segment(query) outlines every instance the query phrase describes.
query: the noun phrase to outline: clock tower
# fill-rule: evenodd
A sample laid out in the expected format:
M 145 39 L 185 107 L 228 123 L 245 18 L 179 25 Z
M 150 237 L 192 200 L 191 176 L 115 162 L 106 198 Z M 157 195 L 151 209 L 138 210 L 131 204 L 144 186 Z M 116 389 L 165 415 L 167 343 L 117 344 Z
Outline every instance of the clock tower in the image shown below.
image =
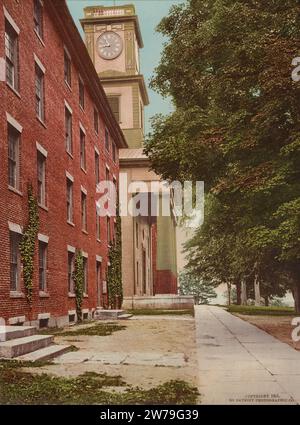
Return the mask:
M 81 21 L 85 34 L 87 48 L 108 98 L 111 107 L 128 143 L 129 148 L 142 148 L 144 139 L 144 109 L 149 103 L 144 77 L 140 73 L 139 49 L 143 47 L 143 42 L 138 19 L 133 5 L 107 7 L 101 6 L 88 7 L 84 9 L 84 17 Z
M 124 134 L 128 145 L 128 149 L 120 149 L 119 154 L 120 171 L 127 176 L 127 184 L 145 182 L 148 188 L 144 195 L 148 197 L 151 190 L 151 182 L 160 182 L 160 176 L 151 171 L 148 157 L 143 153 L 144 135 L 144 109 L 149 103 L 147 91 L 144 79 L 140 72 L 139 52 L 143 45 L 139 22 L 134 5 L 124 5 L 111 7 L 97 6 L 84 8 L 84 17 L 81 21 L 85 34 L 86 45 L 108 99 L 111 108 Z M 176 235 L 176 220 L 174 214 L 170 217 L 156 217 L 130 216 L 122 217 L 122 276 L 124 295 L 123 307 L 127 308 L 131 307 L 142 297 L 142 302 L 145 307 L 145 297 L 161 294 L 177 294 Z M 167 303 L 164 297 L 163 304 Z

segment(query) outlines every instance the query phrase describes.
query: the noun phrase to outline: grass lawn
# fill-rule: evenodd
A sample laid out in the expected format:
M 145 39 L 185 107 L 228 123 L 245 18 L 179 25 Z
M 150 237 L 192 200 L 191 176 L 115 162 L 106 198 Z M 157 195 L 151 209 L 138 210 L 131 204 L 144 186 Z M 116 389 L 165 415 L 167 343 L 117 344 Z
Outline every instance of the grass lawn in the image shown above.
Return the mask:
M 8 360 L 0 360 L 0 405 L 15 404 L 19 405 L 72 404 L 85 404 L 83 405 L 102 404 L 197 404 L 198 390 L 186 382 L 178 380 L 172 380 L 148 390 L 144 390 L 137 387 L 130 387 L 124 382 L 121 376 L 109 376 L 106 374 L 100 374 L 92 372 L 87 372 L 75 378 L 67 378 L 49 375 L 50 374 L 36 374 L 28 373 L 20 368 L 28 366 L 41 367 L 43 363 L 38 364 L 36 363 L 20 362 Z M 124 391 L 116 391 L 114 387 L 124 387 Z
M 257 316 L 257 315 L 280 316 L 294 316 L 295 314 L 294 308 L 290 307 L 278 307 L 272 306 L 268 307 L 260 306 L 248 306 L 232 305 L 227 308 L 228 312 L 233 313 L 237 313 L 247 315 L 253 315 Z
M 69 328 L 65 329 L 55 328 L 48 328 L 43 330 L 39 330 L 39 334 L 48 334 L 58 336 L 79 336 L 83 335 L 90 336 L 110 336 L 113 332 L 120 331 L 126 329 L 126 326 L 113 322 L 98 322 L 91 326 L 87 326 L 86 327 L 87 323 L 83 323 L 82 325 L 77 325 L 75 329 Z
M 128 310 L 127 308 L 126 312 L 130 314 L 137 315 L 187 315 L 194 316 L 194 309 L 171 310 L 157 309 L 142 309 Z

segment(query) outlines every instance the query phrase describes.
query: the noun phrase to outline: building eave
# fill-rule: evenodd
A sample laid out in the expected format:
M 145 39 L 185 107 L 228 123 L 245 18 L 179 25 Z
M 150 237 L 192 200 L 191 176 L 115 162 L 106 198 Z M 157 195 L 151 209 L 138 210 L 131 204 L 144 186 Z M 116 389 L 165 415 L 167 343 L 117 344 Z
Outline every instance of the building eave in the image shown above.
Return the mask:
M 135 28 L 137 37 L 138 44 L 140 48 L 144 48 L 144 45 L 140 28 L 138 17 L 137 15 L 131 15 L 129 16 L 101 16 L 101 21 L 103 22 L 104 21 L 108 24 L 119 22 L 128 22 L 133 21 L 134 23 Z M 87 25 L 95 24 L 99 23 L 99 17 L 92 17 L 90 18 L 84 18 L 80 19 L 80 22 L 84 30 L 84 26 Z
M 102 77 L 101 73 L 97 75 L 99 76 L 101 82 L 106 83 L 117 83 L 136 82 L 139 84 L 140 90 L 143 100 L 145 106 L 149 105 L 150 102 L 147 89 L 143 75 L 139 74 L 135 75 L 127 75 L 121 76 L 121 75 L 105 77 L 106 76 Z
M 95 105 L 104 119 L 107 127 L 118 148 L 127 148 L 128 146 L 122 131 L 113 114 L 108 103 L 105 93 L 91 59 L 89 55 L 84 42 L 69 11 L 68 7 L 65 0 L 44 0 L 44 3 L 53 19 L 53 21 L 61 35 L 75 65 L 86 86 L 89 87 L 89 92 L 94 101 Z

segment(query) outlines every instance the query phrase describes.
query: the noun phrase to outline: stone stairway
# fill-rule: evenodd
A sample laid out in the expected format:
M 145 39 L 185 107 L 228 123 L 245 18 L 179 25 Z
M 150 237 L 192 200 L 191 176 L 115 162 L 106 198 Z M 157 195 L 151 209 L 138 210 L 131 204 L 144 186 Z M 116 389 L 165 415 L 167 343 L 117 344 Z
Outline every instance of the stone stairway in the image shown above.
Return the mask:
M 70 349 L 70 346 L 66 345 L 58 345 L 54 344 L 54 335 L 38 335 L 36 327 L 24 326 L 0 326 L 0 358 L 13 359 L 28 361 L 49 360 L 64 353 Z
M 131 318 L 133 314 L 128 314 L 123 310 L 117 309 L 119 310 L 108 309 L 106 310 L 98 307 L 96 310 L 94 315 L 95 319 L 100 320 L 126 320 Z

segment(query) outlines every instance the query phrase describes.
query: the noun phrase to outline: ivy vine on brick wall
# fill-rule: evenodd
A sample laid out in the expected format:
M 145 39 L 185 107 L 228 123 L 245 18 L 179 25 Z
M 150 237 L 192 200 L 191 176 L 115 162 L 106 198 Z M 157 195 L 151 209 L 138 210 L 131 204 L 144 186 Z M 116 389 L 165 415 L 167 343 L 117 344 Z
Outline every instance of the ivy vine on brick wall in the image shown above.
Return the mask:
M 116 223 L 116 232 L 114 242 L 110 248 L 109 255 L 109 261 L 110 265 L 108 269 L 107 281 L 108 295 L 108 301 L 111 308 L 121 308 L 123 300 L 122 272 L 122 259 L 121 228 L 121 218 L 117 210 Z
M 82 307 L 84 292 L 84 267 L 82 251 L 77 249 L 75 259 L 75 266 L 73 274 L 73 279 L 75 287 L 76 310 L 77 315 L 77 319 L 80 323 L 82 320 Z
M 33 189 L 31 183 L 28 186 L 28 223 L 25 229 L 20 243 L 20 247 L 21 259 L 23 267 L 23 277 L 27 300 L 31 305 L 32 301 L 33 285 L 34 263 L 35 245 L 37 239 L 39 226 L 39 222 L 38 203 L 36 198 L 33 193 Z

